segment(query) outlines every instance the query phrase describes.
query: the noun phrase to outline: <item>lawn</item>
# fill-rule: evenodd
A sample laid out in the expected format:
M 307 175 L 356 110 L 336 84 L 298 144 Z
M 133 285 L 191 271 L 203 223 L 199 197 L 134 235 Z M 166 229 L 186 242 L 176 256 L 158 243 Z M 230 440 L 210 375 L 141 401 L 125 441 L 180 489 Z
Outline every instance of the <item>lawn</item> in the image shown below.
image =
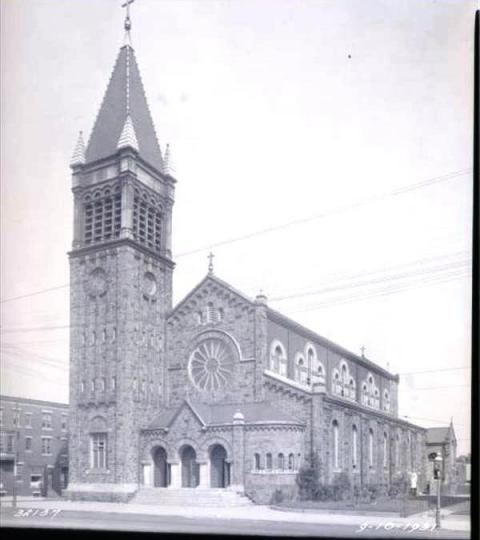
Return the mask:
M 379 498 L 371 502 L 362 502 L 354 503 L 350 500 L 342 501 L 305 501 L 299 500 L 285 501 L 276 505 L 284 508 L 314 510 L 322 510 L 343 511 L 347 513 L 350 511 L 358 512 L 387 513 L 395 513 L 407 516 L 416 513 L 422 512 L 428 509 L 428 502 L 416 499 L 405 499 Z

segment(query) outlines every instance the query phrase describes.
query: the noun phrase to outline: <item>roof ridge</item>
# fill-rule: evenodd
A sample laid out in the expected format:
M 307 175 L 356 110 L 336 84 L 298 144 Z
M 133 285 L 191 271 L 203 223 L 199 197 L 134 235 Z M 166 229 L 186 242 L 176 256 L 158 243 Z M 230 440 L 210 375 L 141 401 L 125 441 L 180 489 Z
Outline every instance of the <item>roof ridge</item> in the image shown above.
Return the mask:
M 108 93 L 117 65 L 120 60 L 122 49 L 127 46 L 125 45 L 120 48 L 120 49 L 117 55 L 112 69 L 111 70 L 107 85 L 103 95 L 103 97 L 99 107 L 98 107 L 96 116 L 91 129 L 86 147 L 86 152 L 89 149 L 94 131 L 97 124 L 100 113 L 102 109 Z
M 143 95 L 145 99 L 146 106 L 152 126 L 155 138 L 156 143 L 160 154 L 160 159 L 162 168 L 161 172 L 164 172 L 163 168 L 164 162 L 160 144 L 156 130 L 155 123 L 153 122 L 153 118 L 147 98 L 147 94 L 146 94 L 141 73 L 138 67 L 138 63 L 136 57 L 135 50 L 130 45 L 136 65 L 137 65 L 138 77 Z

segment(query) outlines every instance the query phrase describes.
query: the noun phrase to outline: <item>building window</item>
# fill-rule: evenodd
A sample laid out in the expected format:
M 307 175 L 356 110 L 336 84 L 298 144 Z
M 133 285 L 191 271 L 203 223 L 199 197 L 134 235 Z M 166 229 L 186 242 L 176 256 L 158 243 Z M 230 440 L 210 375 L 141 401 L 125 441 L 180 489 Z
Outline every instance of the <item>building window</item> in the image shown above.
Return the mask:
M 295 380 L 302 384 L 307 384 L 308 380 L 308 368 L 306 365 L 304 357 L 302 353 L 297 353 L 295 360 Z
M 368 440 L 368 453 L 369 467 L 373 469 L 374 463 L 374 436 L 373 431 L 370 427 L 369 431 Z
M 372 374 L 368 374 L 367 380 L 363 382 L 362 387 L 362 404 L 370 407 L 378 409 L 380 405 L 380 394 Z
M 3 409 L 0 409 L 0 426 L 3 426 Z
M 16 408 L 14 409 L 13 410 L 13 416 L 12 420 L 14 428 L 15 427 L 19 427 L 20 425 L 20 409 Z
M 91 468 L 98 469 L 105 469 L 107 466 L 107 433 L 95 433 L 91 435 Z
M 415 435 L 411 435 L 410 438 L 410 448 L 411 466 L 411 470 L 414 471 L 416 467 L 416 444 Z
M 24 418 L 25 422 L 25 427 L 27 428 L 31 428 L 32 426 L 32 413 L 28 412 L 26 413 Z
M 162 217 L 161 211 L 152 204 L 153 201 L 149 200 L 146 194 L 135 189 L 133 219 L 133 231 L 135 240 L 155 251 L 161 251 L 161 239 Z
M 43 412 L 42 415 L 42 429 L 52 429 L 52 414 L 49 412 Z
M 50 455 L 52 454 L 51 443 L 51 438 L 47 437 L 43 437 L 41 438 L 42 448 L 42 455 Z
M 266 469 L 268 470 L 272 470 L 273 465 L 272 462 L 272 455 L 271 453 L 267 453 L 266 456 Z
M 100 381 L 100 389 L 101 391 L 105 391 L 106 387 L 106 382 L 105 378 L 101 378 Z
M 335 419 L 332 424 L 333 428 L 333 463 L 334 469 L 338 469 L 339 467 L 339 428 L 338 423 Z
M 121 225 L 121 199 L 120 186 L 115 186 L 116 193 L 112 193 L 110 189 L 106 189 L 103 193 L 99 192 L 95 193 L 94 198 L 88 193 L 85 199 L 84 212 L 84 240 L 86 244 L 96 243 L 119 238 Z
M 25 438 L 25 450 L 27 451 L 31 451 L 32 449 L 32 437 L 28 437 L 30 436 L 26 437 Z
M 95 390 L 95 379 L 91 379 L 91 392 L 94 392 Z
M 115 342 L 116 341 L 117 333 L 116 327 L 113 327 L 112 332 L 112 342 Z
M 66 413 L 62 413 L 61 418 L 61 429 L 63 430 L 67 430 L 67 427 L 68 417 Z
M 278 456 L 278 469 L 282 471 L 285 469 L 285 460 L 284 455 L 283 453 L 279 453 Z
M 287 377 L 287 357 L 285 349 L 281 343 L 277 340 L 274 340 L 271 345 L 270 352 L 270 370 L 281 375 L 281 376 Z
M 332 390 L 334 394 L 338 395 L 342 395 L 342 387 L 340 375 L 339 371 L 336 369 L 333 370 L 332 379 Z
M 116 378 L 114 375 L 111 379 L 111 386 L 112 390 L 115 390 L 116 388 Z
M 358 437 L 357 427 L 353 424 L 352 431 L 352 465 L 354 469 L 357 467 Z
M 388 437 L 387 433 L 384 433 L 383 448 L 383 464 L 384 468 L 387 468 L 388 466 Z
M 254 456 L 254 469 L 258 471 L 261 470 L 261 460 L 260 455 L 259 453 L 255 453 Z
M 295 461 L 294 454 L 292 453 L 290 453 L 288 457 L 288 470 L 293 471 L 295 468 Z
M 7 441 L 6 452 L 9 453 L 13 453 L 14 451 L 14 435 L 12 434 L 7 434 Z
M 85 392 L 85 382 L 82 380 L 80 383 L 80 392 L 83 393 Z
M 17 462 L 16 465 L 16 476 L 17 478 L 21 478 L 23 474 L 23 469 L 24 463 L 22 462 Z

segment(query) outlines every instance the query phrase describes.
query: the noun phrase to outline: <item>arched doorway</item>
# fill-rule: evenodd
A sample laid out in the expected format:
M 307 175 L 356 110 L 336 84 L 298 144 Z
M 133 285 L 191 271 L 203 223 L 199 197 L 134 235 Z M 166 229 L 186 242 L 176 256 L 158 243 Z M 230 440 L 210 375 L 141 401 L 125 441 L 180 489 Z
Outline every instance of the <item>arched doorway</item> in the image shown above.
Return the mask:
M 223 488 L 229 486 L 229 465 L 226 461 L 227 453 L 224 447 L 219 444 L 215 444 L 210 451 L 210 484 L 212 488 Z
M 168 474 L 167 454 L 164 448 L 158 447 L 153 450 L 154 472 L 154 481 L 153 483 L 154 487 L 167 487 L 169 483 Z
M 182 449 L 181 454 L 181 467 L 182 487 L 197 487 L 199 483 L 199 467 L 196 461 L 196 452 L 192 447 L 187 445 Z

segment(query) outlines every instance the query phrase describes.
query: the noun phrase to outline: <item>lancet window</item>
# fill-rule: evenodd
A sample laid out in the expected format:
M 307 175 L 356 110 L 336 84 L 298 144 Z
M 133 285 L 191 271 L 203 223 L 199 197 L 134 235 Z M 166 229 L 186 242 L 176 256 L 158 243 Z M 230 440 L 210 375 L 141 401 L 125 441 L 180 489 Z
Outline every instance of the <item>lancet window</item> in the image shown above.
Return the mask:
M 155 251 L 161 251 L 161 241 L 162 215 L 157 203 L 154 199 L 149 197 L 145 192 L 135 189 L 134 197 L 133 228 L 134 239 L 140 243 Z

